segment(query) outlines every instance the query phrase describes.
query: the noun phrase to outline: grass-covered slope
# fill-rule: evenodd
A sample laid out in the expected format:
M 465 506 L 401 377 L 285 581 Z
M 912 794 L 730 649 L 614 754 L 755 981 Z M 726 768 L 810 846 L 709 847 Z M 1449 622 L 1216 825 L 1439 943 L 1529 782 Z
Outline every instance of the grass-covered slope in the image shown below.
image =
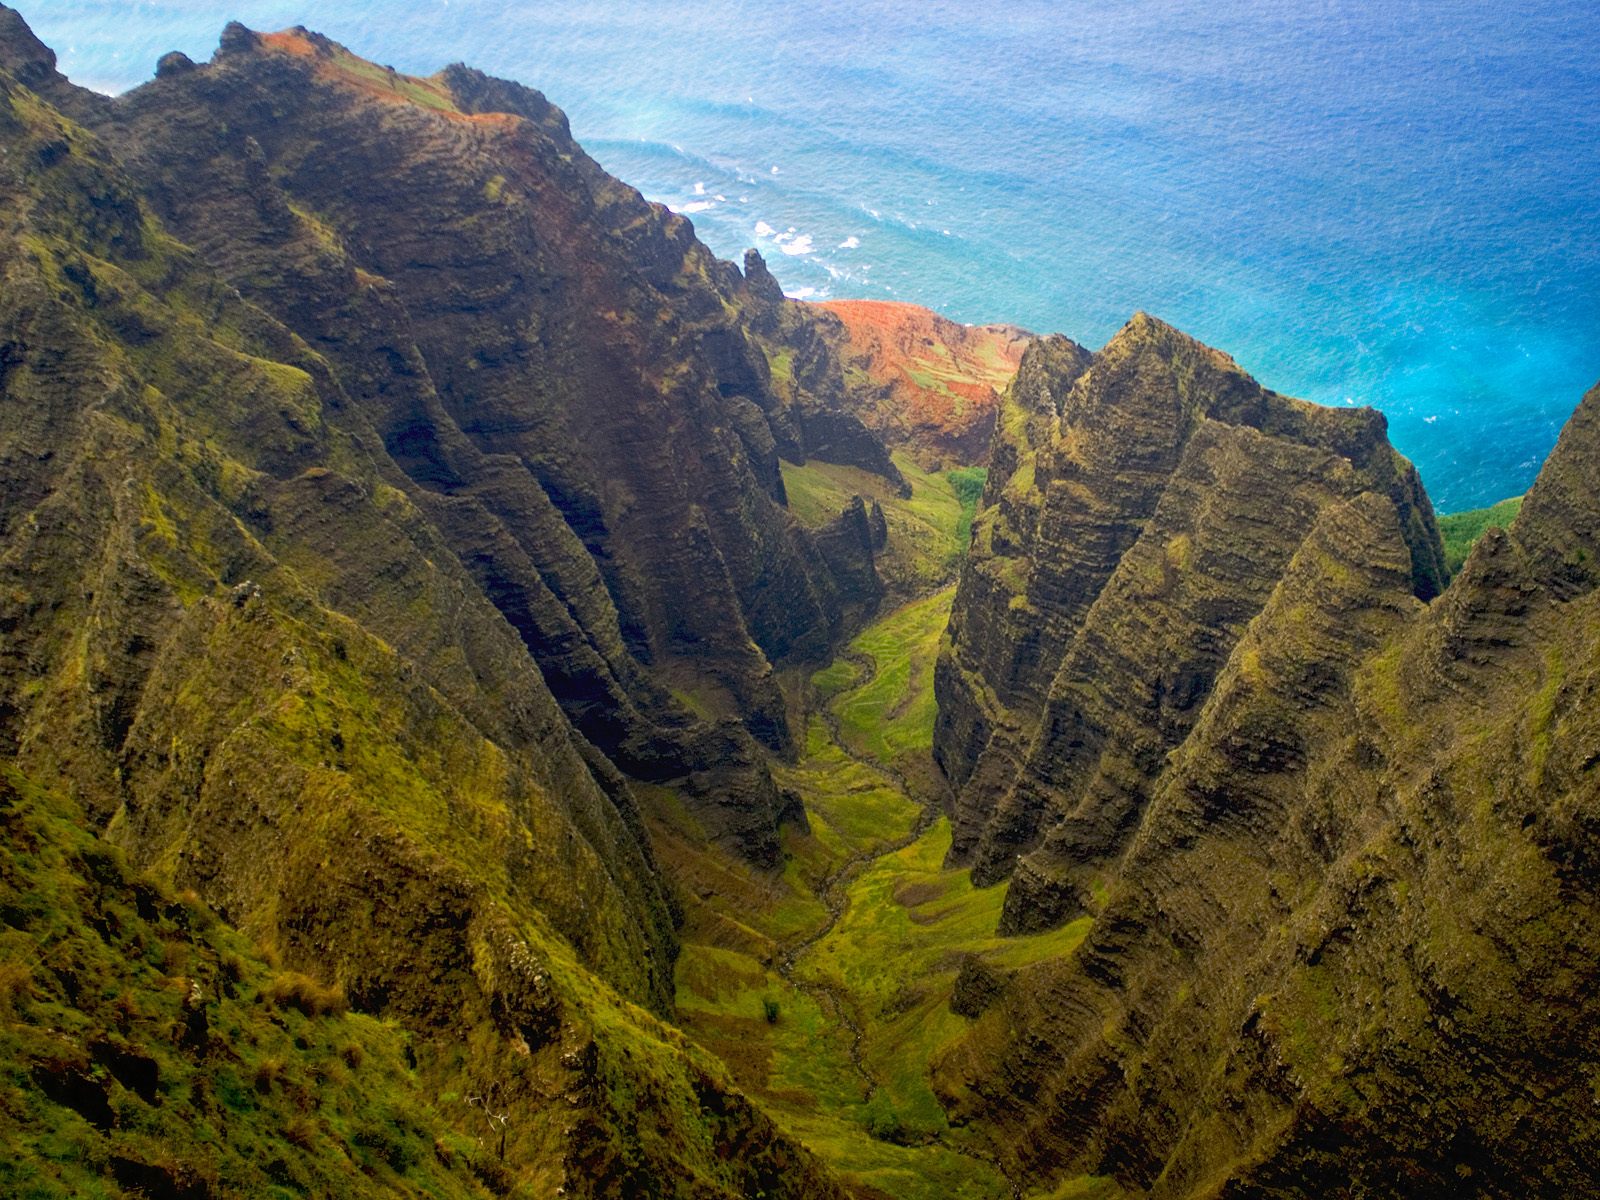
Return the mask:
M 784 462 L 782 472 L 790 510 L 805 527 L 818 529 L 837 516 L 858 495 L 882 509 L 887 536 L 885 547 L 876 556 L 876 568 L 888 591 L 900 599 L 923 594 L 953 580 L 965 554 L 985 470 L 978 466 L 931 472 L 922 470 L 906 453 L 896 452 L 894 461 L 910 490 L 906 496 L 886 480 L 862 469 L 814 460 L 799 466 Z
M 225 925 L 192 893 L 179 897 L 134 872 L 121 852 L 85 830 L 81 811 L 0 766 L 0 964 L 0 1192 L 12 1197 L 292 1195 L 487 1197 L 502 1175 L 497 1130 L 464 1096 L 436 1093 L 419 1073 L 409 1034 L 393 1023 L 350 1011 L 344 991 L 269 963 L 250 941 Z
M 645 802 L 662 861 L 685 895 L 684 947 L 677 970 L 677 1015 L 688 1035 L 726 1061 L 743 1087 L 761 1100 L 782 1126 L 836 1169 L 857 1195 L 921 1200 L 1009 1198 L 1013 1188 L 979 1142 L 947 1121 L 932 1089 L 932 1063 L 965 1032 L 1013 970 L 1075 953 L 1087 921 L 1036 938 L 1002 939 L 995 934 L 1003 892 L 973 889 L 967 870 L 944 867 L 951 828 L 930 806 L 937 784 L 928 767 L 932 737 L 931 668 L 951 596 L 949 588 L 887 612 L 854 639 L 839 662 L 811 677 L 809 739 L 800 762 L 779 772 L 780 783 L 804 799 L 811 827 L 785 835 L 790 862 L 780 878 L 763 877 L 705 847 L 686 809 L 667 793 L 651 793 Z M 1061 1195 L 1109 1195 L 1101 1182 L 1083 1179 Z
M 27 1054 L 67 1027 L 58 1070 L 13 1072 L 0 1128 L 40 1179 L 76 1160 L 61 1189 L 130 1188 L 181 1195 L 270 1194 L 272 1185 L 358 1195 L 338 1157 L 392 1193 L 401 1175 L 473 1186 L 450 1155 L 485 1128 L 476 1095 L 505 1118 L 505 1154 L 483 1168 L 498 1195 L 836 1196 L 824 1171 L 735 1090 L 724 1069 L 652 1014 L 667 1011 L 676 946 L 673 919 L 628 782 L 572 727 L 526 644 L 470 567 L 481 547 L 399 466 L 327 361 L 166 233 L 102 143 L 0 72 L 0 125 L 9 164 L 0 178 L 0 467 L 0 751 L 47 794 L 73 797 L 50 821 L 9 828 L 2 863 L 24 898 L 6 915 L 10 1007 Z M 123 852 L 153 908 L 125 931 L 65 876 L 34 877 L 30 863 L 98 863 L 75 819 Z M 210 963 L 234 934 L 183 947 L 164 890 L 193 890 L 287 975 L 276 981 L 249 965 L 228 997 Z M 201 1006 L 217 1045 L 185 1051 L 186 1005 Z M 89 1131 L 46 1117 L 69 1098 L 93 1115 Z M 352 1108 L 354 1058 L 373 1063 L 361 1113 Z M 225 1110 L 248 1114 L 236 1153 L 214 1143 L 233 1135 Z M 119 1056 L 132 1031 L 173 1042 Z M 389 1073 L 409 1044 L 421 1085 Z M 173 978 L 193 976 L 201 995 L 165 983 L 139 960 Z M 132 997 L 122 1033 L 115 1001 L 124 987 Z M 315 1024 L 346 1002 L 358 1016 Z

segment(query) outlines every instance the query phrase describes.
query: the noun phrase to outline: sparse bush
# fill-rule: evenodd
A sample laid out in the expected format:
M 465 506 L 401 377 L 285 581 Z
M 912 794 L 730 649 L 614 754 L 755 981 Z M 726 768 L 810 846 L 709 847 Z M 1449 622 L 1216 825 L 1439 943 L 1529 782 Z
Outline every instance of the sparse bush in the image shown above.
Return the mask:
M 309 1117 L 299 1116 L 291 1118 L 283 1127 L 283 1138 L 300 1149 L 310 1149 L 314 1143 L 318 1129 L 317 1122 Z
M 194 889 L 185 889 L 179 893 L 178 899 L 188 912 L 189 928 L 199 932 L 210 930 L 217 924 L 217 916 Z
M 776 1024 L 780 1014 L 780 1004 L 775 998 L 767 997 L 762 1000 L 763 1011 L 766 1021 L 770 1024 Z
M 33 973 L 29 964 L 12 960 L 0 962 L 0 1005 L 10 1007 L 20 1000 L 26 1000 L 31 996 L 33 987 Z
M 358 1043 L 352 1042 L 345 1045 L 340 1052 L 343 1059 L 352 1070 L 359 1068 L 364 1058 L 364 1048 Z
M 280 1058 L 265 1058 L 257 1065 L 254 1075 L 254 1087 L 257 1092 L 263 1094 L 270 1093 L 283 1077 L 285 1065 Z
M 186 943 L 176 940 L 170 940 L 163 943 L 161 961 L 161 969 L 164 974 L 175 977 L 185 975 L 189 964 L 190 950 Z
M 885 1093 L 879 1090 L 873 1094 L 866 1107 L 864 1115 L 864 1124 L 870 1136 L 875 1139 L 897 1144 L 905 1144 L 906 1131 L 900 1116 Z
M 343 988 L 337 985 L 327 986 L 308 976 L 295 972 L 282 972 L 273 978 L 262 992 L 270 1002 L 280 1007 L 294 1007 L 309 1017 L 335 1016 L 342 1015 L 348 1011 L 348 1002 Z

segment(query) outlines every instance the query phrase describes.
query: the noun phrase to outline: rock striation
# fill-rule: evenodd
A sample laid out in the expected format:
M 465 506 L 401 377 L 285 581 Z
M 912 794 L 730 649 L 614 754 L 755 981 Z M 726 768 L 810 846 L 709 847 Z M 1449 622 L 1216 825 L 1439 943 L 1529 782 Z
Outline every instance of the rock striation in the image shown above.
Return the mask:
M 852 559 L 840 581 L 835 564 L 786 513 L 778 457 L 830 456 L 899 478 L 882 446 L 847 412 L 828 407 L 844 384 L 831 358 L 808 366 L 812 388 L 773 378 L 768 343 L 803 340 L 804 326 L 755 260 L 748 280 L 705 250 L 688 224 L 607 175 L 572 141 L 565 117 L 537 92 L 457 66 L 422 80 L 384 70 L 303 29 L 264 36 L 234 25 L 211 64 L 168 72 L 92 117 L 166 225 L 319 355 L 474 581 L 519 635 L 577 730 L 627 775 L 652 782 L 684 780 L 710 830 L 756 862 L 771 865 L 782 808 L 763 765 L 761 747 L 786 753 L 793 745 L 771 664 L 824 656 L 861 599 L 872 563 Z
M 1411 591 L 1424 599 L 1436 594 L 1443 577 L 1442 552 L 1429 505 L 1415 472 L 1387 443 L 1382 416 L 1371 410 L 1332 410 L 1288 399 L 1264 389 L 1221 354 L 1141 313 L 1093 357 L 1063 338 L 1043 339 L 1030 348 L 1000 412 L 989 479 L 936 677 L 940 710 L 934 750 L 959 790 L 952 860 L 971 863 L 976 883 L 1012 878 L 1003 928 L 1014 933 L 1045 928 L 1090 910 L 1102 872 L 1128 847 L 1168 756 L 1188 735 L 1228 658 L 1323 512 L 1371 492 L 1391 505 L 1409 555 Z
M 1560 1195 L 1596 1187 L 1594 1078 L 1595 820 L 1600 650 L 1593 473 L 1600 388 L 1584 399 L 1513 528 L 1489 533 L 1440 596 L 1426 502 L 1367 414 L 1312 413 L 1249 386 L 1231 365 L 1148 320 L 1137 320 L 1063 389 L 1061 406 L 1033 405 L 1033 434 L 983 516 L 987 577 L 1003 579 L 996 558 L 1018 559 L 1015 592 L 1033 606 L 1039 574 L 1076 582 L 1063 654 L 992 810 L 971 793 L 986 749 L 962 793 L 966 854 L 992 879 L 1011 874 L 1002 927 L 1021 932 L 1084 913 L 1094 921 L 1078 952 L 1009 976 L 935 1068 L 950 1118 L 979 1126 L 1022 1178 L 1108 1174 L 1129 1191 L 1161 1197 Z M 1061 538 L 1037 540 L 1061 480 L 1110 464 L 1092 495 L 1124 499 L 1116 509 L 1078 505 Z M 1102 358 L 1145 359 L 1099 431 L 1082 425 Z M 1033 665 L 1017 654 L 987 675 L 989 713 L 1029 707 Z M 979 619 L 959 606 L 951 673 L 978 659 L 963 643 Z M 1056 453 L 1032 510 L 1015 477 L 1045 459 Z M 1182 434 L 1183 397 L 1205 397 L 1206 416 Z M 1014 395 L 1043 397 L 1039 374 L 1026 361 Z M 1121 456 L 1102 449 L 1115 428 Z
M 479 1173 L 535 1193 L 837 1196 L 828 1175 L 659 1017 L 671 1012 L 677 911 L 654 860 L 635 795 L 640 782 L 675 781 L 711 835 L 758 865 L 775 862 L 779 822 L 803 817 L 773 785 L 764 756 L 790 741 L 771 663 L 822 654 L 875 582 L 867 516 L 850 512 L 824 547 L 788 517 L 759 403 L 722 372 L 709 344 L 745 346 L 737 272 L 711 258 L 686 226 L 598 171 L 540 96 L 461 70 L 418 82 L 363 62 L 313 34 L 259 35 L 232 25 L 212 64 L 168 63 L 147 87 L 114 102 L 73 88 L 13 12 L 0 9 L 0 478 L 0 756 L 166 888 L 190 890 L 270 959 L 366 1014 L 404 1026 L 418 1075 L 408 1095 L 477 1096 L 509 1115 L 507 1155 Z M 231 1169 L 200 1141 L 166 1146 L 166 1179 L 211 1196 Z M 78 986 L 66 948 L 52 984 L 17 993 L 21 1023 L 56 1021 L 41 1004 Z M 87 1161 L 109 1178 L 133 1128 L 117 1117 Z M 437 1113 L 446 1130 L 481 1139 L 484 1114 L 462 1101 Z M 148 1170 L 124 1186 L 164 1187 Z

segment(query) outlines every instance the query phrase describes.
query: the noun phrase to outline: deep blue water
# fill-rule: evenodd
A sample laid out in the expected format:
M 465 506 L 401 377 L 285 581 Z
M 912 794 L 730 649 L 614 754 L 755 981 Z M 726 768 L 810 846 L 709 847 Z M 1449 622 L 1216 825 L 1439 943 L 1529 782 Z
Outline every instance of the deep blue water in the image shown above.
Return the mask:
M 1097 345 L 1143 308 L 1226 350 L 1272 388 L 1330 404 L 1371 403 L 1387 412 L 1394 441 L 1417 462 L 1441 511 L 1484 504 L 1524 490 L 1582 392 L 1600 377 L 1600 29 L 1591 0 L 1058 0 L 1043 2 L 816 0 L 810 4 L 592 0 L 350 0 L 330 7 L 299 0 L 12 1 L 60 56 L 62 69 L 81 83 L 113 92 L 142 82 L 169 48 L 206 58 L 229 17 L 261 29 L 308 23 L 367 56 L 421 74 L 458 59 L 535 86 L 567 110 L 578 138 L 614 173 L 692 217 L 700 236 L 725 257 L 757 244 L 791 294 L 912 299 L 965 321 L 1005 320 Z

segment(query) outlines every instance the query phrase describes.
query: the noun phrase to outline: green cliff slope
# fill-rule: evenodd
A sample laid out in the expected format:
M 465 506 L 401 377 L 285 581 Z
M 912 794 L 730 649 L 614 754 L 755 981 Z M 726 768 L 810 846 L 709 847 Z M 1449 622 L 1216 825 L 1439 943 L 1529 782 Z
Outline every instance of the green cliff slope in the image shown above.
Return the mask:
M 1058 483 L 1026 505 L 1027 453 L 979 521 L 988 538 L 969 570 L 1016 583 L 1025 618 L 1051 575 L 1075 586 L 1045 594 L 1071 629 L 1029 747 L 1002 770 L 1001 801 L 972 841 L 980 874 L 990 844 L 1037 846 L 1013 864 L 1000 928 L 1026 932 L 1081 913 L 1094 922 L 1075 954 L 1019 971 L 934 1070 L 950 1119 L 976 1123 L 1018 1174 L 1042 1181 L 1089 1170 L 1154 1196 L 1568 1195 L 1595 1187 L 1594 853 L 1600 617 L 1595 610 L 1597 391 L 1586 396 L 1513 526 L 1485 534 L 1448 590 L 1432 595 L 1425 501 L 1408 510 L 1404 470 L 1370 477 L 1350 449 L 1318 466 L 1316 444 L 1269 445 L 1259 433 L 1211 419 L 1194 430 L 1145 515 L 1075 523 L 1059 545 L 1029 540 L 1054 502 L 1096 506 L 1140 491 L 1138 445 L 1095 458 L 1095 433 L 1067 420 L 1092 384 L 1093 364 L 1057 414 L 1044 413 Z M 958 594 L 951 667 L 989 667 L 995 693 L 1010 682 L 975 643 Z M 1167 386 L 1158 374 L 1124 397 L 1124 414 L 1159 400 Z M 1071 485 L 1098 462 L 1116 467 L 1111 480 L 1080 496 Z M 981 759 L 956 813 L 974 813 Z
M 6 405 L 0 447 L 7 485 L 0 524 L 0 751 L 47 792 L 63 795 L 158 888 L 190 889 L 317 995 L 342 994 L 356 1011 L 404 1028 L 421 1082 L 409 1093 L 456 1098 L 412 1109 L 399 1144 L 352 1154 L 381 1178 L 438 1138 L 445 1147 L 482 1135 L 480 1095 L 508 1117 L 504 1173 L 492 1164 L 493 1187 L 531 1195 L 635 1194 L 642 1182 L 669 1196 L 834 1195 L 821 1168 L 735 1091 L 722 1069 L 656 1018 L 670 1007 L 675 911 L 656 869 L 630 784 L 569 719 L 523 635 L 484 584 L 479 518 L 452 523 L 451 497 L 432 494 L 400 466 L 338 364 L 245 298 L 166 232 L 103 143 L 7 74 L 0 74 L 0 132 L 8 152 L 0 187 L 0 380 Z M 145 1116 L 112 1108 L 85 1163 L 109 1194 L 141 1187 L 158 1167 L 198 1195 L 248 1194 L 254 1188 L 197 1127 L 166 1118 L 134 1154 Z M 20 1039 L 43 1037 L 53 1019 L 48 998 L 72 994 L 72 964 L 49 957 L 46 932 L 15 924 L 6 969 L 30 974 L 40 1005 L 13 1006 L 7 1028 Z M 162 981 L 136 972 L 125 979 L 134 1009 L 163 1012 Z M 67 911 L 63 939 L 103 936 L 117 957 L 145 951 L 76 926 Z M 312 1042 L 285 1060 L 285 1079 L 310 1078 Z M 748 737 L 700 725 L 736 762 Z M 470 1189 L 471 1179 L 442 1161 L 417 1168 Z M 206 1020 L 228 1020 L 230 999 L 206 995 Z M 20 831 L 5 847 L 13 865 L 30 853 Z M 105 997 L 80 999 L 90 1027 Z M 93 1055 L 88 1034 L 62 1053 Z M 144 1043 L 171 1030 L 139 1026 Z

